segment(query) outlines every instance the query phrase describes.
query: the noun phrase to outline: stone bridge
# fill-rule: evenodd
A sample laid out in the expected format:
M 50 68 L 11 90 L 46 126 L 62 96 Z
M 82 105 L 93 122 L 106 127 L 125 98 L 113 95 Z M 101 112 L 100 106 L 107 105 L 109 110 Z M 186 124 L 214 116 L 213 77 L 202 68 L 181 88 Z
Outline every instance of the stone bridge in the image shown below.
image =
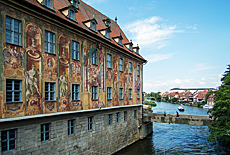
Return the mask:
M 144 113 L 143 116 L 143 121 L 146 122 L 152 122 L 169 123 L 181 124 L 198 125 L 207 126 L 211 123 L 212 119 L 208 117 L 210 116 L 208 115 L 197 115 L 183 114 L 179 114 L 178 118 L 176 115 L 177 114 L 167 114 L 165 117 L 163 113 Z

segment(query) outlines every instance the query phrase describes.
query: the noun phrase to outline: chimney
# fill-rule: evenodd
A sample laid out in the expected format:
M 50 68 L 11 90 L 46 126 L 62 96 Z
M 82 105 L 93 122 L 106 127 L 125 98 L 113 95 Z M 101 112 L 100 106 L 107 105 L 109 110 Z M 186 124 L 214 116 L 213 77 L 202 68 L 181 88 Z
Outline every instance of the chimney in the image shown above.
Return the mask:
M 117 17 L 115 17 L 115 21 L 117 24 Z

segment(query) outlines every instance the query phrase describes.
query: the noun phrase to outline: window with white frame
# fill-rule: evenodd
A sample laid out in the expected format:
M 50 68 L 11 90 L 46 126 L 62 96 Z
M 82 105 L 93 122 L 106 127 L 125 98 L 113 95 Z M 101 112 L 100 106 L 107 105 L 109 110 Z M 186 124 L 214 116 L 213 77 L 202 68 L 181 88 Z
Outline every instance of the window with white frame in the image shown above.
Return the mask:
M 133 63 L 129 62 L 129 74 L 132 74 L 132 64 Z
M 95 50 L 92 55 L 92 64 L 97 65 L 97 50 Z
M 55 34 L 51 32 L 47 31 L 45 31 L 45 52 L 48 53 L 55 54 Z
M 140 76 L 140 67 L 141 66 L 137 65 L 137 76 Z
M 129 99 L 132 99 L 132 89 L 129 89 Z
M 112 64 L 111 66 L 111 54 L 107 54 L 107 68 L 111 68 Z
M 140 99 L 140 91 L 141 90 L 137 89 L 137 99 Z
M 45 84 L 45 101 L 54 101 L 55 99 L 55 83 L 47 82 Z
M 91 20 L 90 29 L 96 32 L 97 31 L 96 28 L 96 24 L 93 20 L 92 22 Z
M 72 41 L 72 59 L 79 60 L 79 43 L 75 41 Z
M 14 19 L 10 17 L 6 16 L 6 43 L 14 44 L 20 46 L 21 44 L 21 21 Z
M 107 99 L 110 99 L 108 100 L 112 99 L 111 96 L 111 87 L 107 87 Z
M 120 88 L 119 91 L 119 99 L 123 99 L 123 88 Z
M 69 136 L 74 134 L 74 120 L 68 120 L 68 134 Z
M 127 119 L 127 111 L 124 111 L 124 121 L 128 120 Z
M 119 71 L 123 71 L 123 59 L 121 57 L 119 60 Z
M 16 149 L 16 129 L 13 129 L 9 130 L 1 131 L 1 151 L 4 152 L 5 152 Z
M 79 85 L 77 84 L 73 84 L 72 87 L 72 100 L 79 100 Z
M 110 126 L 112 122 L 112 114 L 108 114 L 108 126 Z
M 93 128 L 93 117 L 88 117 L 88 131 L 91 131 Z
M 119 123 L 119 113 L 120 112 L 116 113 L 116 123 Z
M 92 100 L 97 100 L 97 86 L 92 86 Z
M 50 125 L 52 124 L 49 123 L 45 123 L 47 124 L 41 124 L 41 142 L 47 141 L 50 140 Z
M 15 80 L 7 79 L 6 82 L 6 102 L 21 102 L 21 80 Z

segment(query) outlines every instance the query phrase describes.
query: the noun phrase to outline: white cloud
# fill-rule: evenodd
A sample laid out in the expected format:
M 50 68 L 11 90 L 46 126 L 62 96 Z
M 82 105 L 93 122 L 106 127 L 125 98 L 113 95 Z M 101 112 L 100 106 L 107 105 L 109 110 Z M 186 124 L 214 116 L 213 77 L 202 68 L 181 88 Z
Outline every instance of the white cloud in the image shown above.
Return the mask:
M 187 26 L 186 28 L 190 29 L 197 30 L 197 25 L 199 24 L 196 24 L 192 26 Z
M 161 21 L 163 20 L 159 17 L 155 16 L 149 18 L 142 20 L 138 20 L 133 22 L 129 24 L 124 27 L 125 30 L 130 32 L 131 33 L 131 37 L 133 41 L 135 44 L 137 43 L 141 45 L 142 46 L 147 46 L 152 48 L 155 47 L 158 49 L 163 48 L 161 47 L 167 46 L 167 42 L 166 44 L 165 40 L 171 37 L 175 33 L 183 32 L 180 30 L 178 30 L 176 25 L 169 25 L 159 24 L 160 20 Z
M 213 66 L 208 66 L 204 63 L 199 63 L 195 65 L 195 68 L 190 70 L 192 72 L 194 72 L 204 70 L 213 69 L 217 67 Z
M 147 55 L 146 58 L 148 58 L 148 63 L 152 63 L 163 60 L 170 59 L 174 54 L 175 53 L 170 53 L 168 54 L 159 54 Z

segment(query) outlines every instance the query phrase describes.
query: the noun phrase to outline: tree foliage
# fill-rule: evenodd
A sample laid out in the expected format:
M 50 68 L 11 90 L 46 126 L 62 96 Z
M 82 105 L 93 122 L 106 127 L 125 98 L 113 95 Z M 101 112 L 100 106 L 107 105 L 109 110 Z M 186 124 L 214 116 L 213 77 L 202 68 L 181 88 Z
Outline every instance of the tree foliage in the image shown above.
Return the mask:
M 218 88 L 220 89 L 215 92 L 215 100 L 214 98 L 215 103 L 214 107 L 207 112 L 211 113 L 214 118 L 214 122 L 213 120 L 209 126 L 210 134 L 210 135 L 208 138 L 209 141 L 223 140 L 226 141 L 229 139 L 230 131 L 230 65 L 228 65 L 227 69 L 228 70 L 224 72 L 223 77 L 221 80 L 222 81 L 222 85 Z

